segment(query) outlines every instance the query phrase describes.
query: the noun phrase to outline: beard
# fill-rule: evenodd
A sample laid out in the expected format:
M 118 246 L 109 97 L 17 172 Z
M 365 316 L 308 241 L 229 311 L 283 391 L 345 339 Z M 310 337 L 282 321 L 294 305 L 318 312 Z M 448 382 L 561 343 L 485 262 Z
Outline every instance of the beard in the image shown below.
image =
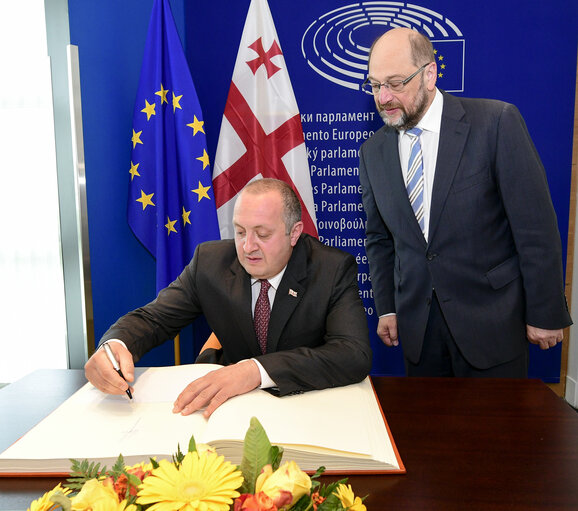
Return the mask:
M 424 81 L 422 80 L 414 100 L 408 109 L 395 100 L 382 105 L 377 106 L 378 112 L 383 121 L 388 126 L 400 130 L 406 131 L 416 126 L 423 116 L 428 106 L 428 98 Z M 391 109 L 396 108 L 400 110 L 401 114 L 396 120 L 389 118 L 386 113 L 386 109 Z

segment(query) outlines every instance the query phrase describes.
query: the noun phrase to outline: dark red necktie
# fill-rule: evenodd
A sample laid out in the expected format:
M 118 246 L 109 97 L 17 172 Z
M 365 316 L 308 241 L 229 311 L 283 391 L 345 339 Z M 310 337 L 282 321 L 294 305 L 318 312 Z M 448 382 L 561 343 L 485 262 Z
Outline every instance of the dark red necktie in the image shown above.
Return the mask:
M 268 295 L 268 291 L 271 285 L 268 280 L 260 280 L 261 286 L 260 292 L 255 306 L 254 315 L 254 325 L 257 337 L 262 353 L 265 354 L 267 347 L 267 337 L 270 314 L 270 304 Z

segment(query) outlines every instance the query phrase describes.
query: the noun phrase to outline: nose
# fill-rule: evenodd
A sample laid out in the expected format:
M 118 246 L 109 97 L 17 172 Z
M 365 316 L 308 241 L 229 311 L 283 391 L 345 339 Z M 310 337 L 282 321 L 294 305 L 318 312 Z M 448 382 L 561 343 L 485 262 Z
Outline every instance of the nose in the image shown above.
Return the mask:
M 244 249 L 245 253 L 250 253 L 256 250 L 257 246 L 255 240 L 255 235 L 251 233 L 247 233 L 245 239 L 244 245 Z
M 380 84 L 380 88 L 377 97 L 380 104 L 385 104 L 392 100 L 393 96 L 390 91 L 389 87 L 385 86 L 385 84 Z

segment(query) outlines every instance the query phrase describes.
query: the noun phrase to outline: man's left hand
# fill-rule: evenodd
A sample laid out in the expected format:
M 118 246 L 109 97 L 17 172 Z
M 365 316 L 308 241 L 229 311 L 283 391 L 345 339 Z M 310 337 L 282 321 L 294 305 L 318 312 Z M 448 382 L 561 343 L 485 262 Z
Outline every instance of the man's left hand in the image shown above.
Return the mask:
M 206 406 L 203 415 L 207 418 L 221 405 L 230 398 L 250 391 L 258 387 L 261 383 L 261 376 L 256 363 L 252 359 L 232 365 L 226 366 L 211 372 L 189 384 L 180 394 L 174 404 L 173 413 L 180 413 L 184 415 L 189 415 Z
M 563 340 L 563 329 L 553 330 L 548 330 L 526 325 L 527 337 L 530 342 L 534 344 L 538 344 L 542 350 L 547 350 Z

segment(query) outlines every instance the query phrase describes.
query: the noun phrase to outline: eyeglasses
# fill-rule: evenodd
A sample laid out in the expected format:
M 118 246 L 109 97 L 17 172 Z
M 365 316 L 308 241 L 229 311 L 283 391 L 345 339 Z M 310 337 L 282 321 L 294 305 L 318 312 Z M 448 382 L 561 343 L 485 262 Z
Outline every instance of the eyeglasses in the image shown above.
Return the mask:
M 418 69 L 412 74 L 403 80 L 393 80 L 386 82 L 381 83 L 373 82 L 368 78 L 362 83 L 361 89 L 366 93 L 372 95 L 377 95 L 383 86 L 393 92 L 402 92 L 407 84 L 416 76 L 427 67 L 431 63 L 427 63 Z

